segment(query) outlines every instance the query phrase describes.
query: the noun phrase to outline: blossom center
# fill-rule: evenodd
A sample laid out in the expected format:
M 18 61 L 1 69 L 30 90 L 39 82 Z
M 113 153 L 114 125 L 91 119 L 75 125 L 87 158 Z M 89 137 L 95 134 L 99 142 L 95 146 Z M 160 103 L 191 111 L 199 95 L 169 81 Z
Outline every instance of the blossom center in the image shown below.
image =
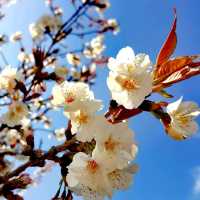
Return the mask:
M 123 88 L 126 90 L 130 91 L 131 90 L 138 89 L 139 87 L 139 86 L 135 80 L 133 79 L 132 79 L 125 77 L 118 76 L 117 75 L 116 80 L 121 86 Z
M 99 168 L 99 167 L 98 163 L 94 160 L 89 160 L 87 164 L 87 168 L 90 172 L 94 174 L 95 173 L 96 173 Z
M 67 93 L 67 95 L 65 99 L 65 101 L 67 104 L 71 103 L 75 100 L 75 96 L 72 92 L 68 92 L 70 93 Z
M 10 120 L 14 120 L 16 117 L 17 116 L 15 110 L 14 112 L 13 110 L 9 112 L 8 116 Z
M 86 113 L 80 112 L 78 116 L 76 116 L 76 121 L 80 124 L 84 124 L 88 122 L 88 115 L 84 114 Z
M 113 151 L 117 148 L 116 147 L 119 143 L 113 140 L 112 137 L 109 137 L 108 140 L 105 141 L 104 145 L 106 150 L 109 151 Z
M 15 109 L 17 113 L 23 113 L 23 108 L 20 106 L 16 106 Z
M 189 123 L 190 119 L 188 116 L 182 115 L 181 116 L 177 116 L 177 120 L 182 124 L 186 124 Z
M 14 117 L 16 113 L 14 111 L 10 111 L 10 116 L 13 117 Z

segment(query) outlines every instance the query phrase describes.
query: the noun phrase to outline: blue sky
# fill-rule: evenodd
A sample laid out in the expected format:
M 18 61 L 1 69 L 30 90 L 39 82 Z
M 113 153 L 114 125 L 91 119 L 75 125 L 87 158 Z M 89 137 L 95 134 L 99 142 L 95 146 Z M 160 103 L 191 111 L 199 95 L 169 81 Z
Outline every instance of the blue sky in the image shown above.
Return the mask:
M 200 200 L 200 187 L 195 189 L 195 183 L 200 182 L 200 144 L 200 138 L 199 133 L 194 137 L 185 141 L 179 142 L 174 141 L 166 135 L 161 124 L 148 113 L 145 113 L 130 120 L 130 127 L 134 130 L 136 139 L 139 146 L 139 152 L 136 161 L 140 168 L 134 179 L 134 183 L 127 191 L 116 193 L 113 198 L 115 200 L 129 199 L 134 200 Z M 129 0 L 123 1 L 110 0 L 112 5 L 105 15 L 116 18 L 119 22 L 121 31 L 115 38 L 110 33 L 105 41 L 107 46 L 106 53 L 110 56 L 115 56 L 121 47 L 130 46 L 134 49 L 136 53 L 143 52 L 149 54 L 152 61 L 154 62 L 158 52 L 169 31 L 173 18 L 173 8 L 176 7 L 178 18 L 177 35 L 178 33 L 178 43 L 176 51 L 174 55 L 190 55 L 200 53 L 200 29 L 199 25 L 200 15 L 199 9 L 200 5 L 200 0 L 166 0 Z M 7 24 L 0 24 L 0 30 L 7 33 L 11 33 L 21 28 L 25 32 L 29 23 L 34 21 L 44 10 L 42 0 L 21 0 L 21 5 L 12 7 L 8 9 L 9 12 Z M 59 181 L 59 169 L 55 168 L 52 173 L 47 175 L 39 187 L 31 189 L 25 193 L 25 199 L 31 200 L 40 199 L 50 199 L 55 192 Z M 174 100 L 178 99 L 180 96 L 184 96 L 184 100 L 191 100 L 196 101 L 200 106 L 200 94 L 199 89 L 200 81 L 200 77 L 196 77 L 167 89 L 175 96 Z M 109 92 L 106 85 L 107 68 L 100 70 L 96 85 L 93 89 L 95 93 L 96 97 L 103 99 L 106 105 L 108 105 L 109 99 Z M 6 55 L 11 62 L 15 63 L 15 50 L 13 45 L 7 48 Z M 64 4 L 65 0 L 56 0 L 59 1 Z M 56 123 L 61 120 L 57 118 Z M 28 40 L 27 45 L 31 45 Z M 69 12 L 66 8 L 66 14 Z

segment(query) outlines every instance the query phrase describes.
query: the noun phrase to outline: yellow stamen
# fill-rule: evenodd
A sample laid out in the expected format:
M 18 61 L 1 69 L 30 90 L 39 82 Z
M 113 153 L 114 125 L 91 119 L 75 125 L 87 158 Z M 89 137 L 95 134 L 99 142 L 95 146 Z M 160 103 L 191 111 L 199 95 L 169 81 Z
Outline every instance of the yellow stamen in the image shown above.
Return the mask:
M 75 99 L 75 97 L 73 93 L 72 92 L 68 92 L 70 93 L 67 93 L 65 100 L 65 101 L 67 104 L 72 103 Z
M 80 124 L 84 124 L 88 122 L 88 115 L 87 115 L 84 113 L 80 111 L 79 115 L 75 117 L 77 118 L 74 120 Z
M 106 150 L 109 151 L 113 151 L 117 148 L 116 147 L 119 143 L 113 140 L 112 137 L 109 137 L 107 141 L 105 141 L 104 145 Z
M 190 121 L 190 117 L 182 115 L 178 116 L 177 115 L 177 120 L 182 124 L 186 124 Z
M 15 109 L 17 113 L 22 113 L 23 111 L 22 107 L 20 106 L 16 106 Z
M 99 166 L 95 160 L 89 160 L 87 164 L 87 168 L 90 172 L 94 174 L 95 173 L 96 173 L 99 167 Z
M 139 87 L 139 86 L 135 80 L 133 79 L 126 78 L 119 76 L 118 77 L 117 75 L 116 80 L 121 86 L 123 88 L 126 90 L 130 91 L 131 90 L 138 89 Z

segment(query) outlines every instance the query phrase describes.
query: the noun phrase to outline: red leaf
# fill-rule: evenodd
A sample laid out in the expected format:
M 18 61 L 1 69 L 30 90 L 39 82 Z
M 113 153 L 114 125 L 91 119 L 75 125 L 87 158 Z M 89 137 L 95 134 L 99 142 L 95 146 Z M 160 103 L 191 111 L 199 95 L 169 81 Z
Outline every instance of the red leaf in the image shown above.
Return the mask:
M 170 81 L 170 79 L 163 83 L 164 87 L 166 84 L 167 86 L 172 84 L 175 83 L 188 79 L 196 75 L 199 75 L 200 73 L 200 68 L 191 68 L 188 66 L 186 67 L 180 71 L 178 72 L 177 71 L 177 75 L 178 73 L 181 75 L 175 79 L 174 79 Z M 200 62 L 199 65 L 200 67 Z
M 182 66 L 179 70 L 175 71 L 172 73 L 161 82 L 159 84 L 159 82 L 153 87 L 153 91 L 156 92 L 156 91 L 158 92 L 164 88 L 168 87 L 175 83 L 188 79 L 196 75 L 199 75 L 200 73 L 200 62 L 196 61 L 196 62 L 192 59 L 191 60 L 191 62 L 189 62 L 184 66 Z M 192 58 L 193 58 L 196 56 L 191 56 L 189 57 Z M 196 58 L 200 57 L 198 56 L 197 55 Z
M 171 30 L 169 34 L 160 51 L 157 57 L 156 66 L 157 67 L 155 73 L 156 74 L 159 69 L 159 68 L 162 64 L 163 63 L 169 59 L 169 58 L 173 53 L 176 47 L 177 42 L 176 29 L 177 18 L 176 14 L 176 10 L 174 10 L 175 17 L 174 20 Z
M 196 56 L 184 56 L 175 58 L 167 61 L 162 64 L 157 71 L 154 77 L 154 85 L 155 85 L 167 79 L 170 75 L 179 70 L 185 67 L 186 66 L 190 65 L 194 65 L 195 63 L 195 61 L 194 60 L 200 57 L 199 55 L 194 55 Z

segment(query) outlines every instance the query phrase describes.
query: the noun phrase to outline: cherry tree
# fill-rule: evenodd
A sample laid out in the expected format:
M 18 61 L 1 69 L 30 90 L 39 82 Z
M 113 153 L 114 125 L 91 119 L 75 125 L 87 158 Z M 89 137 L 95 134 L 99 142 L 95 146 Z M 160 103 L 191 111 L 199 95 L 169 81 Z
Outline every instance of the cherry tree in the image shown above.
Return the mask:
M 104 11 L 110 7 L 109 0 L 70 0 L 66 1 L 74 10 L 72 16 L 64 18 L 62 7 L 54 0 L 44 1 L 50 12 L 38 17 L 38 20 L 26 27 L 31 37 L 31 49 L 24 45 L 23 33 L 18 31 L 10 35 L 0 35 L 1 50 L 0 54 L 5 66 L 1 66 L 0 77 L 0 104 L 1 108 L 0 125 L 0 196 L 10 200 L 14 199 L 23 200 L 23 191 L 36 184 L 38 177 L 47 172 L 56 164 L 60 169 L 60 183 L 52 199 L 57 200 L 62 199 L 70 200 L 77 195 L 89 200 L 100 200 L 107 197 L 112 198 L 113 193 L 128 188 L 131 184 L 138 167 L 134 161 L 139 152 L 134 131 L 130 129 L 128 123 L 129 119 L 141 113 L 150 113 L 161 122 L 166 133 L 174 140 L 184 140 L 196 133 L 198 128 L 195 118 L 200 114 L 200 109 L 196 103 L 191 101 L 184 101 L 182 97 L 178 97 L 176 102 L 170 102 L 171 95 L 165 90 L 170 86 L 200 74 L 200 66 L 199 55 L 172 57 L 177 42 L 176 29 L 177 20 L 176 11 L 174 11 L 174 20 L 170 31 L 154 63 L 146 53 L 135 53 L 131 47 L 123 47 L 116 56 L 109 57 L 104 54 L 105 46 L 104 40 L 108 31 L 114 35 L 118 33 L 119 26 L 116 20 L 104 17 Z M 109 71 L 107 78 L 107 85 L 110 92 L 110 102 L 104 102 L 100 99 L 95 98 L 95 92 L 91 91 L 100 67 L 107 67 Z M 19 64 L 15 66 L 11 66 L 4 53 L 4 46 L 12 42 L 19 47 L 16 59 Z M 38 148 L 35 144 L 39 139 L 37 133 L 48 132 L 47 140 L 52 136 L 58 141 L 48 149 L 43 148 L 43 139 Z M 59 120 L 66 121 L 65 126 L 54 129 L 52 115 L 58 115 Z M 155 92 L 165 97 L 165 102 L 151 101 L 150 98 Z M 18 2 L 10 0 L 0 1 L 1 7 Z M 71 36 L 77 41 L 72 45 L 67 42 Z M 1 12 L 1 21 L 6 17 L 6 13 Z M 32 173 L 28 172 L 29 167 L 36 170 Z M 108 111 L 102 113 L 103 108 Z

